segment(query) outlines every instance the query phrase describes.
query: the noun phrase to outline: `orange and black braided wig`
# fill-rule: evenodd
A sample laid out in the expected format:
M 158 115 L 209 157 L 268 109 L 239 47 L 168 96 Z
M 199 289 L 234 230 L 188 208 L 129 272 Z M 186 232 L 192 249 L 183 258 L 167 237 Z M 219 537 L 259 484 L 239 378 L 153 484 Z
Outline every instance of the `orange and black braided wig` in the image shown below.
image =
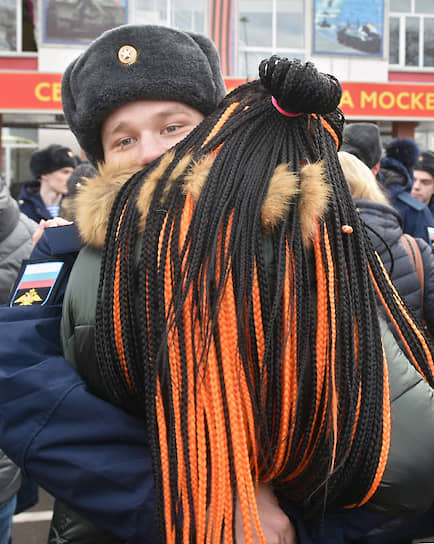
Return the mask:
M 318 73 L 312 65 L 273 57 L 260 65 L 261 81 L 246 84 L 227 96 L 222 106 L 170 152 L 128 181 L 121 191 L 111 212 L 102 265 L 97 313 L 97 352 L 101 373 L 111 401 L 146 417 L 152 451 L 162 537 L 168 542 L 233 543 L 234 505 L 238 496 L 247 542 L 253 542 L 254 530 L 262 537 L 254 493 L 258 482 L 270 482 L 277 493 L 304 506 L 310 514 L 329 508 L 362 505 L 376 492 L 387 461 L 390 439 L 390 408 L 388 379 L 376 308 L 376 290 L 405 341 L 410 358 L 433 386 L 433 358 L 425 337 L 389 283 L 363 229 L 336 156 L 343 118 L 337 107 L 342 89 L 333 77 Z M 271 94 L 285 110 L 303 114 L 289 117 L 279 113 L 272 103 Z

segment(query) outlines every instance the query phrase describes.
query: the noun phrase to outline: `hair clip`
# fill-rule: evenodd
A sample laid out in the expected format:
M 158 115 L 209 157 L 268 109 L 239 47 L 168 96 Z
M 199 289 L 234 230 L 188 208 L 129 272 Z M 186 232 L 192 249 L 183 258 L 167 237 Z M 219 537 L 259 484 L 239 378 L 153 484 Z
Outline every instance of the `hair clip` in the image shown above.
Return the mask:
M 284 110 L 279 106 L 275 97 L 273 96 L 272 95 L 271 100 L 273 105 L 281 114 L 286 116 L 289 117 L 295 117 L 300 116 L 303 114 L 302 112 L 298 113 L 294 113 L 288 112 Z
M 341 231 L 346 234 L 350 234 L 353 233 L 353 227 L 351 225 L 347 225 L 345 224 L 341 226 Z

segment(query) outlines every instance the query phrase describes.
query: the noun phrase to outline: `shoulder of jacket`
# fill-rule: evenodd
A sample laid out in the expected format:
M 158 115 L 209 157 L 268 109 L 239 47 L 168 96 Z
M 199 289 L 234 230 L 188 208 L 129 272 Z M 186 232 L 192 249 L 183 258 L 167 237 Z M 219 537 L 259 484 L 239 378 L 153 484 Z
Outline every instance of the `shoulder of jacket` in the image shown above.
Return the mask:
M 421 211 L 425 209 L 426 205 L 422 202 L 415 198 L 409 193 L 407 191 L 403 191 L 398 194 L 396 198 L 402 202 L 403 202 L 411 208 L 417 211 Z

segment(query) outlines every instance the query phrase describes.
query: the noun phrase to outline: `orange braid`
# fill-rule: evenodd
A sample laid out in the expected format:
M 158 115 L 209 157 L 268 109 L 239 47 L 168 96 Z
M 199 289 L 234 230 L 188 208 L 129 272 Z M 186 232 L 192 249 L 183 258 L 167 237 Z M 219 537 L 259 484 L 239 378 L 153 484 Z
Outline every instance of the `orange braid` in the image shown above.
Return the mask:
M 335 370 L 336 360 L 336 319 L 335 296 L 335 277 L 336 275 L 330 247 L 330 242 L 326 225 L 324 225 L 324 243 L 328 268 L 327 280 L 328 288 L 328 300 L 330 316 L 331 336 L 330 354 L 331 388 L 331 409 L 333 436 L 333 448 L 330 471 L 333 471 L 336 458 L 336 454 L 338 431 L 337 427 L 338 411 L 338 407 Z
M 389 385 L 389 374 L 385 352 L 383 346 L 383 369 L 384 373 L 383 394 L 383 428 L 382 445 L 379 462 L 377 468 L 376 474 L 372 483 L 371 487 L 364 498 L 360 503 L 360 506 L 366 503 L 374 494 L 376 492 L 381 481 L 385 470 L 390 448 L 391 430 L 391 411 Z
M 396 301 L 402 313 L 415 333 L 427 355 L 428 363 L 431 370 L 434 374 L 434 366 L 431 352 L 425 340 L 409 315 L 403 304 L 400 296 L 389 277 L 379 256 L 376 254 L 378 261 L 386 279 L 395 296 Z M 385 303 L 385 301 L 370 267 L 370 273 L 374 286 L 383 306 L 386 310 L 389 317 L 396 329 L 402 342 L 406 349 L 407 353 L 415 367 L 421 375 L 427 378 L 422 370 L 403 335 L 394 318 L 389 308 Z
M 129 374 L 126 360 L 122 335 L 122 329 L 120 315 L 120 271 L 121 249 L 121 245 L 117 256 L 115 273 L 114 284 L 113 311 L 114 334 L 115 338 L 115 343 L 120 363 L 130 390 L 133 391 L 132 383 Z
M 214 126 L 212 130 L 202 145 L 203 148 L 221 129 L 224 124 L 229 118 L 232 114 L 235 109 L 239 106 L 239 102 L 235 102 L 228 106 L 228 107 L 224 112 L 217 123 Z
M 162 401 L 162 397 L 160 380 L 158 379 L 157 383 L 156 406 L 156 413 L 159 436 L 161 471 L 162 478 L 164 513 L 165 518 L 166 540 L 167 544 L 175 544 L 175 533 L 174 524 L 172 518 L 170 482 L 169 455 L 169 450 L 167 442 L 167 430 L 164 412 L 164 406 Z

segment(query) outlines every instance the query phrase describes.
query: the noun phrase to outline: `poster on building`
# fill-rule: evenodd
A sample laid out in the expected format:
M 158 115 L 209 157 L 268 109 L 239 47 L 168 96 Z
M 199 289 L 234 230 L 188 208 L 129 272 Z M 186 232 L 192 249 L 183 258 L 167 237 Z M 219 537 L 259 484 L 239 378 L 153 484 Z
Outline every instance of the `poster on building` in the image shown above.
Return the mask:
M 16 51 L 17 47 L 17 27 L 16 29 L 17 7 L 16 0 L 0 0 L 0 51 Z
M 383 57 L 384 53 L 384 0 L 371 0 L 364 2 L 357 0 L 314 0 L 313 54 L 354 55 L 362 56 Z
M 104 31 L 128 22 L 128 0 L 43 0 L 43 30 L 42 35 L 44 43 L 79 44 L 85 44 L 91 42 Z

